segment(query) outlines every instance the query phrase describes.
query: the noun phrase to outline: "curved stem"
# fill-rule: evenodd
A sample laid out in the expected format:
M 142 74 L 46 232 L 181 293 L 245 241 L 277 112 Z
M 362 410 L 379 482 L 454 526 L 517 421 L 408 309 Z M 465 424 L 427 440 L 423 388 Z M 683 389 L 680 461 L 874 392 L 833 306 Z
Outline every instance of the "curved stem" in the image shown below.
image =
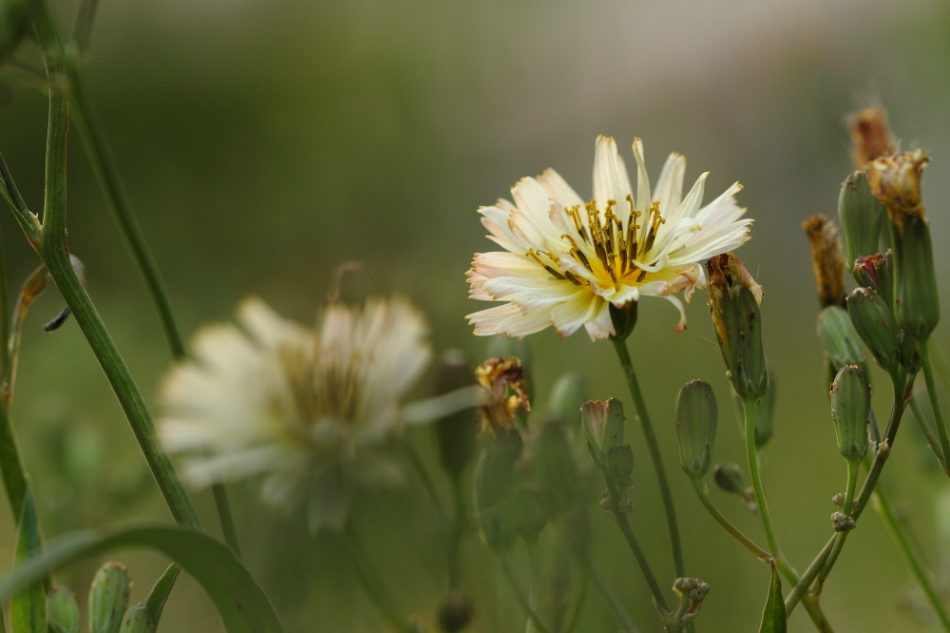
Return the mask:
M 884 520 L 914 578 L 920 586 L 930 606 L 945 632 L 950 633 L 950 618 L 946 605 L 941 597 L 937 592 L 929 576 L 911 543 L 900 520 L 896 515 L 887 494 L 884 490 L 877 489 L 873 497 L 874 505 Z
M 414 629 L 400 613 L 395 603 L 362 547 L 354 528 L 351 523 L 344 528 L 342 541 L 355 573 L 367 596 L 379 613 L 386 621 L 393 630 L 399 633 L 413 633 Z
M 624 606 L 616 596 L 606 581 L 588 560 L 586 563 L 587 571 L 596 588 L 602 595 L 618 622 L 623 628 L 626 633 L 640 633 L 639 629 L 636 625 L 631 616 Z
M 950 464 L 946 463 L 950 458 L 950 436 L 946 425 L 944 421 L 938 395 L 929 353 L 929 344 L 925 341 L 918 345 L 918 349 L 926 384 L 929 399 L 934 415 L 941 452 L 944 458 L 943 468 L 950 474 Z
M 756 501 L 769 549 L 776 559 L 781 557 L 765 495 L 760 473 L 757 448 L 755 444 L 755 421 L 758 406 L 756 402 L 747 400 L 743 402 L 746 454 L 750 476 Z
M 698 497 L 712 517 L 731 535 L 742 545 L 763 562 L 769 563 L 775 560 L 774 556 L 757 545 L 750 539 L 715 507 L 708 495 L 707 491 L 703 487 L 702 481 L 698 476 L 692 479 L 694 488 Z
M 816 581 L 816 589 L 814 593 L 820 594 L 825 580 L 836 562 L 850 531 L 846 531 L 841 533 L 840 537 L 836 539 L 831 551 Z M 843 513 L 850 516 L 853 503 L 859 464 L 859 460 L 847 460 L 847 473 L 845 499 L 841 507 Z
M 538 613 L 539 595 L 538 587 L 539 579 L 539 565 L 537 547 L 537 543 L 526 541 L 526 545 L 528 561 L 528 605 L 532 612 Z M 525 629 L 526 633 L 537 633 L 537 630 L 532 619 L 528 618 Z
M 658 606 L 668 613 L 668 608 L 661 589 L 651 569 L 643 551 L 636 538 L 630 526 L 625 513 L 615 511 L 614 516 L 630 548 L 634 555 L 642 573 L 648 585 L 652 595 Z
M 625 376 L 629 390 L 633 399 L 647 443 L 648 448 L 659 485 L 670 537 L 675 571 L 678 577 L 685 576 L 684 565 L 680 537 L 672 495 L 666 475 L 658 442 L 636 376 L 631 357 L 624 341 L 617 339 L 611 339 Z

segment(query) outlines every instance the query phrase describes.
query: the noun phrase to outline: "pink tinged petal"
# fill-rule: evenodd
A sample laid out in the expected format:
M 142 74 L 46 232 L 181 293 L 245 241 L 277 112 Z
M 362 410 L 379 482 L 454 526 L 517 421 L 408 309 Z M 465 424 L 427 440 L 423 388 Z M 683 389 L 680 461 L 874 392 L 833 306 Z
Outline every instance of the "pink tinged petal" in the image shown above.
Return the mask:
M 554 307 L 550 313 L 558 335 L 564 337 L 568 336 L 587 323 L 593 321 L 598 314 L 598 309 L 603 306 L 603 300 L 592 295 L 587 289 L 578 292 L 568 300 Z
M 662 169 L 654 190 L 653 199 L 660 203 L 660 208 L 663 213 L 670 213 L 679 207 L 682 197 L 682 192 L 686 163 L 685 157 L 677 153 L 671 153 Z
M 526 251 L 529 247 L 518 237 L 512 232 L 508 225 L 509 211 L 493 206 L 495 207 L 482 207 L 477 210 L 482 216 L 481 221 L 483 225 L 490 233 L 489 239 L 490 239 L 509 251 L 518 253 Z
M 674 328 L 674 332 L 681 332 L 685 331 L 687 326 L 686 317 L 683 304 L 676 296 L 668 295 L 664 297 L 676 307 L 680 314 L 680 318 L 677 324 Z
M 682 292 L 686 302 L 691 302 L 692 296 L 695 290 L 705 286 L 705 276 L 702 264 L 695 264 L 695 265 L 684 268 L 679 271 L 679 275 L 671 282 L 671 289 L 673 293 Z
M 652 198 L 649 179 L 645 164 L 643 149 L 643 144 L 641 138 L 635 138 L 633 144 L 633 150 L 637 165 L 638 176 L 637 181 L 637 187 L 636 206 L 639 211 L 648 211 L 652 202 Z
M 592 341 L 608 338 L 615 333 L 609 310 L 609 306 L 605 303 L 600 309 L 597 315 L 590 321 L 584 325 L 586 331 Z
M 580 197 L 560 175 L 554 170 L 549 168 L 540 175 L 537 180 L 553 199 L 566 208 L 577 206 L 583 207 L 584 202 Z
M 550 316 L 545 311 L 536 311 L 528 313 L 515 304 L 509 303 L 467 315 L 466 318 L 470 324 L 475 326 L 474 334 L 480 336 L 503 334 L 518 337 L 533 333 L 541 330 L 552 324 Z
M 563 230 L 559 229 L 551 220 L 551 212 L 556 203 L 546 189 L 537 181 L 532 178 L 522 178 L 511 190 L 514 200 L 523 216 L 544 238 L 531 240 L 534 245 L 546 249 L 549 241 L 559 242 Z M 519 227 L 524 228 L 523 223 L 519 223 Z
M 608 200 L 616 201 L 615 212 L 623 223 L 629 216 L 629 206 L 626 200 L 632 191 L 625 165 L 619 153 L 614 138 L 599 136 L 596 141 L 595 148 L 595 159 L 593 173 L 593 181 L 594 199 L 598 208 L 602 211 L 606 208 Z

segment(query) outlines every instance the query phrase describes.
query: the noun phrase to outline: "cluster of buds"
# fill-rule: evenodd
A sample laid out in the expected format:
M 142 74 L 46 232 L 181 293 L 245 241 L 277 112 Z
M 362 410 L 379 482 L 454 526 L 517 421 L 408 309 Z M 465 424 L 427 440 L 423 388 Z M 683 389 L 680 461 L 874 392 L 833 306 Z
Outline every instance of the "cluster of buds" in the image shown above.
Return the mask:
M 157 618 L 144 603 L 137 603 L 129 606 L 131 582 L 126 568 L 119 563 L 108 562 L 98 570 L 90 587 L 88 603 L 89 630 L 98 633 L 154 633 L 157 627 Z M 79 607 L 73 594 L 67 587 L 53 587 L 47 596 L 47 609 L 50 631 L 54 633 L 78 633 L 81 629 Z
M 684 629 L 688 623 L 694 619 L 698 613 L 705 597 L 709 591 L 709 584 L 698 578 L 677 578 L 672 587 L 679 599 L 679 604 L 676 611 L 664 618 L 667 630 L 674 631 L 679 631 Z

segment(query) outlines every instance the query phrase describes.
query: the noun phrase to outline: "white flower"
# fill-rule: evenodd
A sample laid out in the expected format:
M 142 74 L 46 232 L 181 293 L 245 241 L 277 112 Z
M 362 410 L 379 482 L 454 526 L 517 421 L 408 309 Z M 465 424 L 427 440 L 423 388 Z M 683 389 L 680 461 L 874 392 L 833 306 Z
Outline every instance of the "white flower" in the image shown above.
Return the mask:
M 586 204 L 555 171 L 548 169 L 536 179 L 524 178 L 512 188 L 514 204 L 504 200 L 478 210 L 491 239 L 506 250 L 476 254 L 468 277 L 471 298 L 506 303 L 466 316 L 478 335 L 506 334 L 521 337 L 553 325 L 560 336 L 571 335 L 583 325 L 593 341 L 615 334 L 608 306 L 621 307 L 645 295 L 665 297 L 679 309 L 681 317 L 676 330 L 686 328 L 682 303 L 674 295 L 682 290 L 687 302 L 695 289 L 706 285 L 702 260 L 738 247 L 747 240 L 752 219 L 740 219 L 746 210 L 738 206 L 733 197 L 742 187 L 736 182 L 709 204 L 701 207 L 707 173 L 702 174 L 684 198 L 682 194 L 686 158 L 674 153 L 669 156 L 652 191 L 645 167 L 641 139 L 634 140 L 633 149 L 638 168 L 636 198 L 632 191 L 624 163 L 612 138 L 598 137 L 593 174 L 594 199 Z
M 332 303 L 326 309 L 315 332 L 279 316 L 258 299 L 245 300 L 237 310 L 240 327 L 226 323 L 205 328 L 194 339 L 194 360 L 177 365 L 167 376 L 161 392 L 166 414 L 159 427 L 161 439 L 170 452 L 183 454 L 183 475 L 193 484 L 202 486 L 262 475 L 264 500 L 282 505 L 307 504 L 308 521 L 313 532 L 324 526 L 339 528 L 345 523 L 354 494 L 358 489 L 401 483 L 400 462 L 388 455 L 392 437 L 402 428 L 401 400 L 430 360 L 430 350 L 425 341 L 426 327 L 420 314 L 402 299 L 369 299 L 361 309 Z

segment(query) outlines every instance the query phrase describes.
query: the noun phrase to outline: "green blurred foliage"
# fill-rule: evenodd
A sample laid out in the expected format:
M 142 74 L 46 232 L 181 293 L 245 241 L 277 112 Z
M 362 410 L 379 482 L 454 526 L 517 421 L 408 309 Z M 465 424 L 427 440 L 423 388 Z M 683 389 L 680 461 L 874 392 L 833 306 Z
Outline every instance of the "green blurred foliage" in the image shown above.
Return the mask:
M 402 292 L 427 312 L 437 348 L 460 347 L 477 360 L 488 343 L 473 338 L 462 317 L 480 307 L 467 299 L 464 274 L 473 252 L 492 249 L 473 211 L 503 195 L 520 178 L 553 166 L 583 195 L 589 195 L 594 136 L 613 134 L 624 148 L 640 135 L 654 176 L 670 150 L 689 157 L 689 180 L 711 169 L 708 198 L 738 178 L 747 187 L 739 196 L 757 222 L 740 256 L 764 288 L 764 346 L 782 386 L 764 469 L 774 520 L 786 554 L 801 570 L 827 537 L 831 496 L 845 485 L 828 407 L 826 374 L 814 331 L 817 308 L 801 220 L 816 211 L 833 215 L 841 182 L 850 171 L 845 113 L 874 100 L 886 106 L 904 147 L 924 146 L 934 158 L 923 187 L 937 246 L 949 238 L 947 172 L 950 138 L 944 105 L 950 98 L 950 9 L 939 1 L 733 2 L 728 7 L 687 2 L 510 2 L 222 0 L 102 2 L 84 68 L 89 92 L 112 143 L 130 197 L 163 272 L 180 322 L 189 334 L 205 322 L 228 319 L 238 299 L 252 293 L 305 323 L 312 320 L 336 265 L 355 258 L 366 262 L 380 292 Z M 34 304 L 24 337 L 13 417 L 47 537 L 84 527 L 142 518 L 169 520 L 119 410 L 74 323 L 47 335 L 39 327 L 62 307 L 54 289 Z M 722 399 L 729 389 L 701 295 L 688 309 L 689 331 L 674 335 L 675 311 L 664 302 L 645 300 L 630 346 L 659 432 L 680 513 L 688 571 L 713 586 L 698 623 L 702 631 L 753 630 L 770 575 L 706 517 L 677 468 L 672 406 L 678 386 L 696 377 L 710 381 Z M 330 536 L 310 539 L 300 518 L 260 512 L 253 482 L 231 488 L 248 564 L 272 596 L 288 630 L 376 631 L 380 626 Z M 147 295 L 74 135 L 70 155 L 70 248 L 86 265 L 90 290 L 146 394 L 154 394 L 171 360 Z M 364 499 L 358 514 L 367 547 L 391 578 L 401 605 L 432 623 L 445 588 L 439 521 L 414 480 L 408 489 Z M 909 580 L 880 522 L 868 515 L 828 583 L 823 603 L 831 620 L 850 630 L 924 630 L 901 605 Z M 0 76 L 0 146 L 30 204 L 40 205 L 45 101 L 35 85 L 7 67 Z M 542 403 L 555 379 L 567 370 L 589 376 L 592 398 L 627 395 L 608 344 L 591 344 L 582 333 L 562 341 L 549 331 L 533 336 L 535 400 Z M 524 617 L 482 545 L 471 538 L 463 544 L 463 573 L 475 595 L 476 631 L 507 631 L 522 627 Z M 644 586 L 618 533 L 590 496 L 592 556 L 646 630 L 655 622 Z M 931 542 L 932 491 L 943 482 L 918 450 L 896 451 L 887 468 L 922 542 Z M 648 459 L 636 462 L 633 523 L 656 569 L 670 569 L 667 539 Z M 164 630 L 220 631 L 213 608 L 189 580 L 182 580 L 165 612 Z M 0 226 L 13 288 L 37 265 L 11 218 L 3 213 Z M 540 537 L 550 587 L 563 582 L 561 542 L 547 529 Z M 140 581 L 131 599 L 140 600 L 165 563 L 157 556 L 127 555 Z M 604 605 L 592 594 L 579 629 L 605 632 L 616 627 Z M 740 437 L 723 423 L 712 460 L 743 462 Z M 759 541 L 759 530 L 739 501 L 713 491 L 718 504 Z M 0 504 L 0 558 L 12 560 L 13 532 L 5 504 Z M 427 429 L 414 429 L 411 439 L 435 465 L 435 445 Z M 207 526 L 217 530 L 209 492 L 196 495 Z M 63 573 L 63 583 L 79 585 L 97 565 Z M 61 24 L 71 24 L 74 2 L 56 5 Z M 790 621 L 790 631 L 811 630 L 800 608 Z M 38 52 L 26 44 L 16 57 L 35 67 Z M 937 247 L 936 270 L 950 271 L 949 253 Z M 627 429 L 636 454 L 644 454 L 638 428 Z M 873 398 L 882 409 L 890 398 L 883 387 Z M 906 448 L 920 441 L 908 423 Z

